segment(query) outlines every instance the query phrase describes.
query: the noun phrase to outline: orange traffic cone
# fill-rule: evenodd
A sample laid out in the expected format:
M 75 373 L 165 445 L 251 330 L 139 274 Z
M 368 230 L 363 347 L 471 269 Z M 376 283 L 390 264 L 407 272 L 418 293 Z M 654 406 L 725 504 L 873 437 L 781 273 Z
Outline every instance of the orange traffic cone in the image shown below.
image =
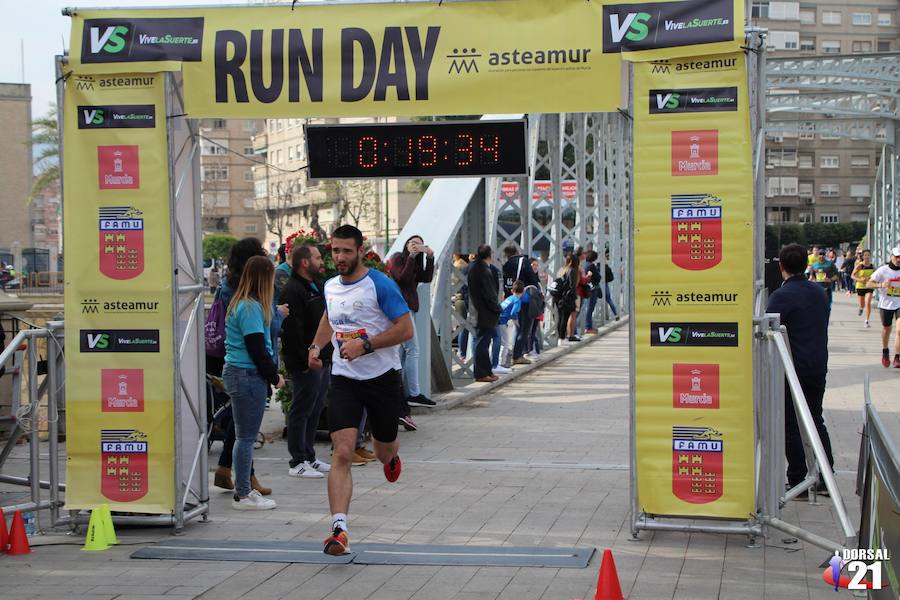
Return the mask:
M 10 556 L 30 554 L 31 550 L 28 541 L 25 529 L 24 522 L 21 511 L 15 511 L 9 534 L 9 548 L 7 552 Z
M 5 553 L 7 549 L 9 538 L 5 516 L 1 507 L 0 510 L 0 553 Z
M 604 549 L 601 564 L 599 571 L 597 589 L 594 600 L 624 600 L 619 581 L 614 560 L 610 549 Z

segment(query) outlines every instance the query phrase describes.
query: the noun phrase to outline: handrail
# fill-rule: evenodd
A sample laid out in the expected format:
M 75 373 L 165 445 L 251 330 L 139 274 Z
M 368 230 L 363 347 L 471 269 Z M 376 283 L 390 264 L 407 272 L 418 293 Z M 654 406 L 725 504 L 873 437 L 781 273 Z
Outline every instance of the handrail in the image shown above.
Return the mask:
M 850 519 L 836 482 L 825 451 L 808 406 L 786 342 L 786 334 L 780 331 L 770 331 L 769 334 L 774 341 L 783 365 L 788 382 L 791 389 L 795 411 L 801 423 L 801 427 L 808 432 L 809 443 L 812 447 L 816 461 L 820 466 L 820 474 L 824 481 L 829 493 L 845 537 L 849 539 L 855 537 L 856 531 Z

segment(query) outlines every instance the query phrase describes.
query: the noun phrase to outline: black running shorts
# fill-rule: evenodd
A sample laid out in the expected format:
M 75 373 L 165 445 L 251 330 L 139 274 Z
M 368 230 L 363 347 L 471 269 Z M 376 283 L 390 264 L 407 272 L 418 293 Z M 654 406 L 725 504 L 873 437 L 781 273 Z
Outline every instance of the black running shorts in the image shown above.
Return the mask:
M 373 436 L 378 442 L 389 443 L 396 439 L 403 395 L 402 379 L 399 371 L 392 369 L 377 377 L 366 380 L 358 380 L 334 374 L 331 379 L 332 388 L 328 408 L 329 430 L 333 432 L 349 428 L 358 428 L 365 408 Z
M 874 292 L 873 288 L 857 288 L 856 291 L 857 295 L 863 297 Z
M 900 308 L 896 309 L 886 309 L 880 308 L 881 317 L 882 325 L 885 327 L 890 327 L 895 317 L 900 321 Z

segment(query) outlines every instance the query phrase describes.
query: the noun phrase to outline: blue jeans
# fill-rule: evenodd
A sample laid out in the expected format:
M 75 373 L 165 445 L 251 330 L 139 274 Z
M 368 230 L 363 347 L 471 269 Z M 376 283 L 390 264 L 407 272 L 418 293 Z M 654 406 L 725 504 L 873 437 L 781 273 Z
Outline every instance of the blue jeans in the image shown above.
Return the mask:
M 491 363 L 493 369 L 499 366 L 499 358 L 502 345 L 502 331 L 499 325 L 494 328 L 493 335 L 491 339 Z
M 314 444 L 319 418 L 324 406 L 330 375 L 330 369 L 327 365 L 321 369 L 311 369 L 301 372 L 292 372 L 292 400 L 290 410 L 287 416 L 287 443 L 290 456 L 289 466 L 293 468 L 305 461 L 312 462 L 316 460 Z
M 226 363 L 223 372 L 223 379 L 227 392 L 230 396 L 235 427 L 235 441 L 233 453 L 233 466 L 235 485 L 235 495 L 240 498 L 246 497 L 251 491 L 250 478 L 253 450 L 253 446 L 260 428 L 265 409 L 268 384 L 258 373 L 256 369 L 241 368 Z
M 609 282 L 605 283 L 605 293 L 606 301 L 612 311 L 614 316 L 618 316 L 618 312 L 614 301 L 610 292 Z
M 403 379 L 407 397 L 414 398 L 420 394 L 419 377 L 419 348 L 417 338 L 417 331 L 415 325 L 415 314 L 411 313 L 413 328 L 413 338 L 400 344 L 400 354 Z
M 586 329 L 593 329 L 593 315 L 597 302 L 599 289 L 595 288 L 591 293 L 591 296 L 581 304 L 586 307 L 585 325 Z

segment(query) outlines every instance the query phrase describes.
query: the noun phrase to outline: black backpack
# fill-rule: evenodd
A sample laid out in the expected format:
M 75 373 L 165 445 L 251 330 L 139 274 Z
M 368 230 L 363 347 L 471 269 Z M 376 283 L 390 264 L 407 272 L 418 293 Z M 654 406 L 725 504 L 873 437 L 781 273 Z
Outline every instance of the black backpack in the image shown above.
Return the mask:
M 564 299 L 575 291 L 571 289 L 569 278 L 566 276 L 559 276 L 548 285 L 547 290 L 552 298 L 556 300 Z

